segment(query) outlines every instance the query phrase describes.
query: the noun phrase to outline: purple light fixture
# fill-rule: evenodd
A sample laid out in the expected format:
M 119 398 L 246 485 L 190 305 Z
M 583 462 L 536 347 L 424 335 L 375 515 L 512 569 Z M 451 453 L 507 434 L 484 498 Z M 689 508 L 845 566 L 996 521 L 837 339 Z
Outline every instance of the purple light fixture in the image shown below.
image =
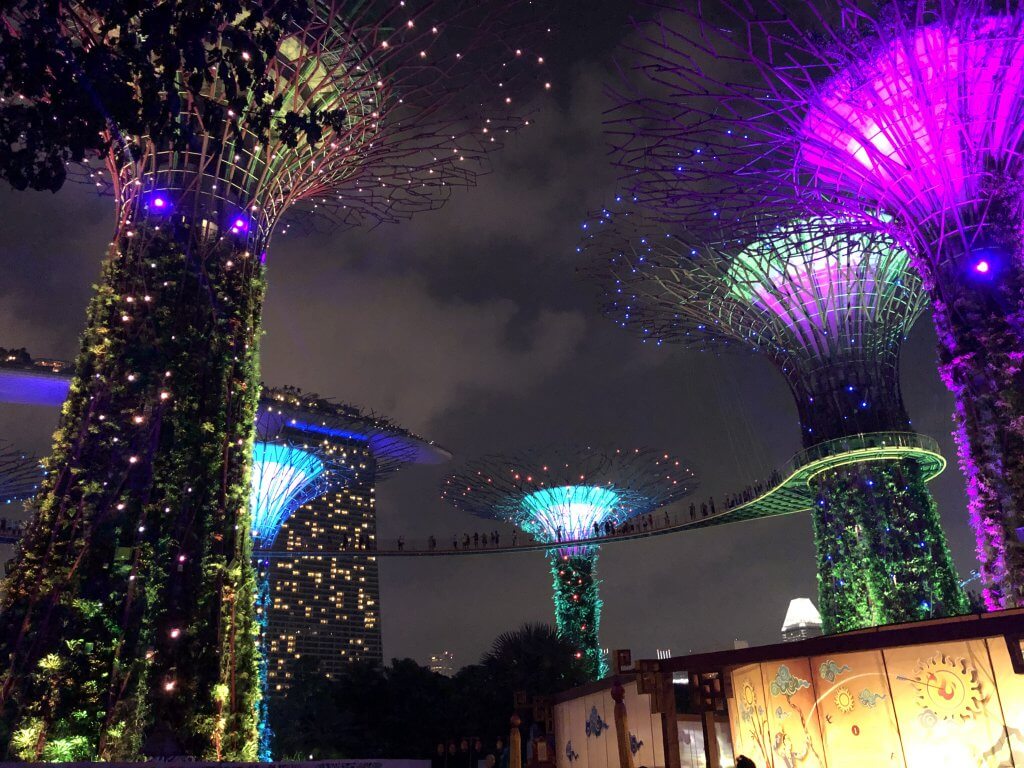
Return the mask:
M 170 213 L 173 207 L 169 196 L 164 191 L 153 191 L 145 198 L 145 208 L 150 214 L 162 215 Z
M 230 224 L 230 233 L 237 235 L 243 235 L 248 234 L 251 222 L 249 218 L 239 214 L 232 218 Z

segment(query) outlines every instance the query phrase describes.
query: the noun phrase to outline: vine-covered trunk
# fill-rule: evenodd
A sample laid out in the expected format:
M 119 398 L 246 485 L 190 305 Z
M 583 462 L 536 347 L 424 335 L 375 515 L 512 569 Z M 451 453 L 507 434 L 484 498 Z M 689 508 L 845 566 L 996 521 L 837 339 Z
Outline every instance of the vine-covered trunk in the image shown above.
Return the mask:
M 145 753 L 239 760 L 256 758 L 256 719 L 259 693 L 248 499 L 254 420 L 259 392 L 257 349 L 264 288 L 260 253 L 239 238 L 207 236 L 180 220 L 122 229 L 111 249 L 88 313 L 88 322 L 43 487 L 3 598 L 0 634 L 4 662 L 1 695 L 8 755 L 43 760 L 137 759 Z
M 939 343 L 940 373 L 955 399 L 955 432 L 960 467 L 966 478 L 970 520 L 974 529 L 985 603 L 990 610 L 1024 606 L 1024 251 L 1018 248 L 981 250 L 940 270 L 932 282 L 933 312 Z M 984 261 L 985 272 L 976 269 Z
M 599 679 L 607 675 L 607 664 L 599 646 L 599 628 L 601 605 L 596 569 L 598 552 L 597 547 L 566 547 L 549 551 L 553 582 L 555 615 L 558 634 L 574 645 L 576 654 L 584 663 L 589 675 L 594 679 Z
M 816 502 L 811 516 L 816 555 L 819 604 L 823 633 L 830 634 L 882 624 L 870 600 L 866 573 L 861 569 L 862 549 L 856 533 L 856 523 L 851 510 L 833 498 L 828 485 L 817 481 Z
M 861 605 L 841 605 L 829 594 L 829 617 L 822 620 L 835 631 L 961 614 L 967 611 L 967 603 L 958 578 L 935 505 L 918 463 L 910 460 L 859 463 L 827 471 L 815 479 L 821 510 L 831 513 L 831 528 L 815 526 L 816 540 L 831 556 L 825 571 L 818 571 L 823 602 L 827 592 L 846 588 L 851 598 L 856 590 L 863 594 Z
M 256 609 L 258 632 L 258 655 L 257 660 L 260 695 L 257 726 L 258 730 L 258 742 L 257 755 L 260 762 L 271 762 L 272 758 L 273 731 L 270 722 L 269 697 L 269 645 L 267 635 L 270 610 L 272 606 L 269 566 L 269 560 L 259 558 L 257 569 L 257 586 Z

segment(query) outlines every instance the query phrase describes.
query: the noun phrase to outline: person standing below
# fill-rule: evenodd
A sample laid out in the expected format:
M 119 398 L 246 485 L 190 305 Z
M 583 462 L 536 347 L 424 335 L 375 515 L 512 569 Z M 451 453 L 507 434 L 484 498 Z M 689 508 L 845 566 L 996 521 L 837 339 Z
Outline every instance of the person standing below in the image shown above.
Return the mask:
M 431 768 L 447 768 L 447 757 L 445 744 L 442 742 L 437 744 L 435 755 L 431 757 Z

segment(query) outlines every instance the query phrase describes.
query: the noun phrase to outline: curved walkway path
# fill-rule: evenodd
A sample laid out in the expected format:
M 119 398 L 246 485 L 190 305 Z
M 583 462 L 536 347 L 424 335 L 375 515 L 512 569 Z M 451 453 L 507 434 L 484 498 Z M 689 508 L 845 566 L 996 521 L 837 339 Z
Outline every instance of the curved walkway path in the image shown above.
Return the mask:
M 574 545 L 601 545 L 756 519 L 797 513 L 809 510 L 814 505 L 814 495 L 810 485 L 813 478 L 825 471 L 854 463 L 912 458 L 920 464 L 926 479 L 930 480 L 945 469 L 946 463 L 934 439 L 912 432 L 881 432 L 860 434 L 825 442 L 799 452 L 775 475 L 780 481 L 748 501 L 692 520 L 683 519 L 682 513 L 671 519 L 655 512 L 652 525 L 644 528 L 640 524 L 636 530 L 570 542 Z M 42 361 L 26 366 L 0 361 L 0 402 L 24 403 L 59 406 L 66 396 L 70 378 L 69 365 L 60 361 Z M 436 546 L 430 546 L 427 540 L 405 541 L 404 546 L 375 546 L 296 552 L 265 550 L 258 553 L 259 558 L 314 557 L 349 555 L 370 555 L 380 557 L 464 556 L 546 550 L 558 545 L 524 538 L 514 545 L 450 546 L 451 540 L 438 540 Z M 15 536 L 0 534 L 0 543 L 10 543 L 17 540 Z
M 937 442 L 929 437 L 909 431 L 859 434 L 819 444 L 797 454 L 777 473 L 782 480 L 751 500 L 695 520 L 681 520 L 681 515 L 667 519 L 654 513 L 654 527 L 563 543 L 575 546 L 602 545 L 745 521 L 808 511 L 813 506 L 815 497 L 810 485 L 814 477 L 828 470 L 855 463 L 904 459 L 912 459 L 919 463 L 927 480 L 931 480 L 945 469 L 946 461 L 940 454 Z M 466 556 L 552 549 L 559 545 L 530 539 L 519 541 L 516 545 L 452 547 L 450 538 L 431 548 L 426 540 L 406 541 L 403 547 L 358 547 L 341 551 L 325 549 L 314 552 L 289 552 L 273 550 L 260 552 L 258 557 L 275 558 L 313 557 L 358 554 L 386 557 Z

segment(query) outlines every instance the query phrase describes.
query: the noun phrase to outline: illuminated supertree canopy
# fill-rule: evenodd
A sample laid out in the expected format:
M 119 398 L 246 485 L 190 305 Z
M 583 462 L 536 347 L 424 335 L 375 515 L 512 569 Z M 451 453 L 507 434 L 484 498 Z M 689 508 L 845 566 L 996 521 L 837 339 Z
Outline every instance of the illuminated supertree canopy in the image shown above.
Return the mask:
M 717 241 L 679 236 L 629 206 L 617 211 L 606 209 L 587 223 L 580 247 L 582 271 L 603 286 L 603 312 L 650 343 L 764 353 L 785 377 L 797 403 L 804 446 L 831 445 L 842 451 L 842 438 L 867 433 L 883 445 L 889 435 L 910 429 L 899 386 L 899 350 L 905 335 L 926 304 L 920 279 L 908 268 L 908 255 L 887 235 L 863 230 L 863 226 L 830 217 L 801 219 L 770 227 L 757 239 L 730 238 L 723 229 Z M 959 612 L 965 607 L 946 541 L 920 465 L 911 459 L 848 462 L 812 478 L 817 498 L 812 519 L 818 559 L 819 597 L 826 630 L 835 631 Z
M 343 483 L 347 468 L 338 450 L 326 439 L 312 445 L 295 441 L 302 434 L 297 431 L 286 435 L 279 434 L 270 439 L 255 442 L 250 493 L 250 510 L 254 543 L 256 547 L 257 571 L 256 613 L 260 631 L 259 639 L 260 651 L 258 662 L 261 688 L 258 756 L 261 761 L 270 761 L 272 732 L 269 726 L 269 710 L 267 698 L 267 681 L 268 663 L 266 637 L 271 601 L 268 562 L 259 559 L 259 550 L 272 546 L 282 525 L 299 507 L 324 493 L 332 483 Z
M 984 4 L 966 0 L 887 0 L 868 7 L 851 0 L 795 8 L 777 0 L 755 3 L 724 1 L 687 14 L 673 4 L 658 4 L 663 14 L 636 47 L 640 90 L 624 93 L 609 132 L 639 201 L 691 230 L 727 221 L 748 229 L 753 218 L 791 217 L 796 210 L 862 219 L 879 231 L 890 231 L 904 243 L 928 293 L 939 340 L 940 374 L 955 398 L 956 437 L 961 468 L 965 475 L 986 604 L 992 609 L 1024 605 L 1024 431 L 1024 320 L 1024 265 L 1019 238 L 1024 141 L 1020 117 L 1024 95 L 1024 9 L 1009 3 Z
M 592 677 L 602 677 L 608 671 L 598 641 L 601 605 L 596 575 L 597 545 L 573 545 L 574 541 L 603 535 L 609 526 L 616 526 L 632 518 L 645 515 L 674 502 L 697 489 L 696 477 L 684 461 L 671 455 L 646 449 L 606 450 L 587 448 L 559 447 L 500 456 L 487 456 L 468 463 L 445 481 L 441 496 L 455 507 L 481 517 L 506 521 L 554 546 L 548 552 L 553 578 L 555 615 L 558 632 L 575 644 L 577 657 L 584 660 Z
M 0 606 L 0 644 L 5 662 L 0 698 L 11 754 L 24 759 L 136 759 L 152 746 L 196 757 L 243 760 L 256 758 L 259 685 L 254 633 L 255 574 L 250 562 L 249 481 L 259 389 L 258 354 L 267 253 L 272 233 L 286 231 L 290 221 L 322 219 L 341 226 L 392 221 L 441 205 L 453 188 L 472 184 L 502 135 L 527 123 L 518 102 L 543 60 L 522 38 L 535 27 L 529 2 L 326 0 L 304 3 L 83 3 L 53 6 L 18 1 L 5 8 L 0 43 L 6 65 L 0 73 L 0 173 L 16 186 L 56 187 L 67 173 L 114 195 L 114 232 L 87 324 L 45 481 Z
M 266 640 L 268 632 L 279 632 L 273 607 L 270 561 L 265 552 L 273 547 L 284 522 L 303 505 L 331 490 L 358 483 L 361 477 L 378 481 L 409 463 L 436 464 L 452 458 L 447 451 L 376 414 L 363 412 L 351 405 L 335 402 L 293 387 L 264 387 L 257 419 L 257 439 L 251 492 L 258 578 L 257 609 L 261 632 L 260 679 L 264 694 L 260 704 L 260 760 L 270 760 L 273 734 L 270 727 L 268 699 L 269 650 Z M 366 446 L 368 453 L 356 455 L 351 449 L 353 444 Z
M 17 449 L 8 442 L 0 440 L 0 504 L 9 504 L 31 498 L 37 492 L 43 476 L 39 459 Z

